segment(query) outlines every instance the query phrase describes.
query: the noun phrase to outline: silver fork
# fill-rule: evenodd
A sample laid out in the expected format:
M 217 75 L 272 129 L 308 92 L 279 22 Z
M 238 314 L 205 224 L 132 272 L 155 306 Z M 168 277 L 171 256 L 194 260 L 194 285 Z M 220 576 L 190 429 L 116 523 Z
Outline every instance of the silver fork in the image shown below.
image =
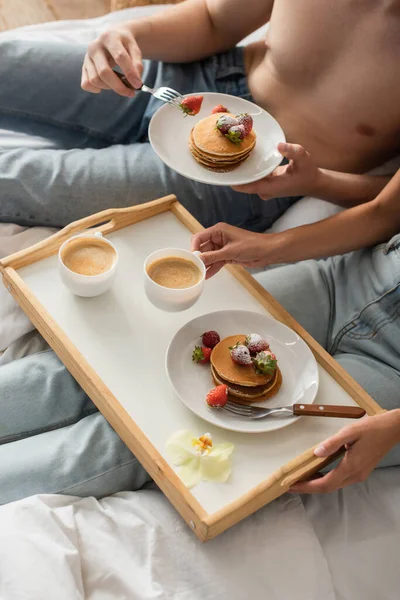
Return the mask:
M 154 89 L 149 87 L 144 84 L 139 88 L 134 88 L 128 80 L 125 75 L 119 72 L 114 70 L 114 72 L 124 84 L 126 86 L 130 89 L 137 91 L 143 91 L 152 94 L 156 98 L 168 103 L 175 108 L 181 110 L 180 106 L 179 106 L 183 99 L 183 97 L 180 93 L 173 89 L 168 87 L 159 87 Z
M 298 416 L 302 415 L 306 416 L 325 417 L 354 418 L 360 418 L 366 414 L 365 410 L 359 407 L 334 405 L 324 405 L 296 403 L 290 406 L 271 408 L 264 408 L 239 404 L 228 400 L 223 409 L 235 416 L 250 419 L 259 419 L 273 415 L 288 416 Z
M 223 408 L 223 409 L 232 414 L 238 417 L 243 417 L 251 419 L 258 419 L 274 414 L 280 414 L 283 416 L 293 416 L 293 411 L 289 411 L 291 410 L 286 407 L 276 408 L 265 408 L 250 406 L 243 405 L 228 401 Z

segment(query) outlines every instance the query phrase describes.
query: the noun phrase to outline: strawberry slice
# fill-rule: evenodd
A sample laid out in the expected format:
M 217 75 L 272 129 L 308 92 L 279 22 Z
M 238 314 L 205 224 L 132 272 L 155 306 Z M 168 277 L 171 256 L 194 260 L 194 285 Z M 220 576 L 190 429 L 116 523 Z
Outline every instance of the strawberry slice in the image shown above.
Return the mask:
M 188 115 L 190 116 L 194 116 L 198 114 L 201 108 L 203 100 L 203 96 L 189 96 L 185 98 L 179 105 L 181 109 L 184 113 L 186 117 Z

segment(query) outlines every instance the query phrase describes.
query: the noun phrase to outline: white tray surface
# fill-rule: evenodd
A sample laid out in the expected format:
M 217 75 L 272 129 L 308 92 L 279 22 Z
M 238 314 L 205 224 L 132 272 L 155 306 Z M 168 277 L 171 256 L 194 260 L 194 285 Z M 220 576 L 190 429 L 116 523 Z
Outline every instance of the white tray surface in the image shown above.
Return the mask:
M 350 421 L 343 419 L 303 418 L 283 430 L 262 434 L 235 433 L 214 427 L 191 413 L 175 395 L 169 384 L 165 371 L 165 355 L 168 344 L 179 327 L 192 318 L 216 310 L 237 309 L 266 312 L 251 294 L 225 269 L 207 283 L 203 295 L 196 305 L 187 311 L 173 314 L 160 311 L 148 302 L 143 289 L 143 262 L 150 253 L 159 248 L 168 247 L 190 248 L 191 233 L 170 211 L 123 229 L 107 236 L 117 245 L 120 259 L 117 276 L 111 291 L 97 298 L 85 299 L 74 296 L 64 287 L 58 275 L 56 255 L 21 269 L 18 273 L 107 386 L 162 456 L 168 461 L 164 445 L 170 435 L 181 429 L 188 429 L 197 435 L 210 431 L 215 442 L 230 441 L 235 444 L 232 475 L 226 484 L 203 483 L 192 489 L 192 493 L 208 513 L 214 513 L 253 488 L 290 460 L 337 431 Z M 323 368 L 319 367 L 320 383 L 316 403 L 354 405 L 354 401 Z

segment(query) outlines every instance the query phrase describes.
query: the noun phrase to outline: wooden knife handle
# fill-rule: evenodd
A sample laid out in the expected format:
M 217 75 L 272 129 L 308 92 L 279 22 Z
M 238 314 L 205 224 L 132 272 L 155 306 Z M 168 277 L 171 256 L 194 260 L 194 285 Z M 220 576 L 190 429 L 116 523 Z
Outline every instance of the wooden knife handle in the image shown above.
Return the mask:
M 301 415 L 323 417 L 354 418 L 354 419 L 363 417 L 366 413 L 366 411 L 359 407 L 349 406 L 331 405 L 303 404 L 293 404 L 293 411 L 294 415 Z

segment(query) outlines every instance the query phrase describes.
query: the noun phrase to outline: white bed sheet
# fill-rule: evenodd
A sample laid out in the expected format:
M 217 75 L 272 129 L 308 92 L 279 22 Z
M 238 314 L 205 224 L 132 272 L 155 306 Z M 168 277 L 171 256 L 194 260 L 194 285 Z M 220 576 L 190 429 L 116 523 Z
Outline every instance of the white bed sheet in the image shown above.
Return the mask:
M 211 542 L 201 545 L 160 492 L 155 490 L 118 494 L 100 501 L 53 495 L 37 496 L 0 507 L 0 600 L 44 600 L 107 599 L 242 600 L 246 598 L 276 600 L 398 600 L 400 585 L 399 555 L 400 539 L 400 468 L 376 471 L 368 481 L 328 496 L 314 497 L 284 496 Z M 0 284 L 0 364 L 43 349 L 45 343 Z M 88 42 L 110 23 L 147 14 L 164 7 L 144 7 L 111 14 L 96 20 L 59 22 L 25 28 L 2 36 L 49 37 Z M 315 199 L 303 199 L 273 226 L 275 231 L 327 217 L 338 209 Z M 19 250 L 51 234 L 52 230 L 41 228 L 26 229 L 12 225 L 0 225 L 0 257 Z M 24 144 L 23 136 L 5 139 L 5 132 L 0 132 L 0 144 Z

